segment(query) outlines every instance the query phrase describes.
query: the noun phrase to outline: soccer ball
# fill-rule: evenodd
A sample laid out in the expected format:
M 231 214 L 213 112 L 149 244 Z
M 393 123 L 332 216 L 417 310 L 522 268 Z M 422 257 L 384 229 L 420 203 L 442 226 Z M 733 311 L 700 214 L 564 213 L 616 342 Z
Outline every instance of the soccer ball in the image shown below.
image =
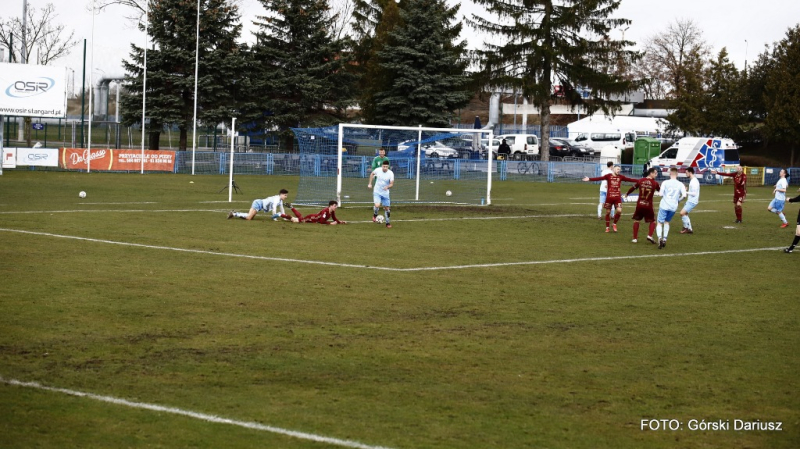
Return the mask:
M 86 198 L 86 194 L 87 195 L 85 191 L 80 191 L 79 193 L 79 197 L 82 198 Z
M 376 223 L 383 224 L 385 221 L 385 217 L 382 215 L 378 215 L 376 218 Z
M 452 196 L 452 192 L 449 190 L 445 193 L 447 197 Z

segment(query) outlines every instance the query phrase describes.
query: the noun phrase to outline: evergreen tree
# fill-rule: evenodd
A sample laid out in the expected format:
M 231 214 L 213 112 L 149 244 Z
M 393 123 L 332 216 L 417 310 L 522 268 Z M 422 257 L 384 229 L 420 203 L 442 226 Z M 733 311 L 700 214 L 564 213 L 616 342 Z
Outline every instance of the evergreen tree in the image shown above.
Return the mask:
M 608 18 L 620 6 L 620 0 L 475 0 L 497 17 L 496 21 L 473 14 L 470 24 L 478 29 L 503 38 L 504 44 L 489 45 L 479 52 L 482 61 L 485 80 L 492 85 L 504 88 L 511 88 L 532 100 L 533 104 L 539 108 L 541 119 L 541 154 L 543 161 L 548 159 L 550 109 L 554 80 L 564 87 L 565 99 L 572 105 L 582 105 L 591 112 L 600 109 L 609 114 L 619 106 L 619 102 L 612 99 L 614 95 L 627 93 L 636 88 L 637 83 L 621 77 L 610 68 L 610 62 L 624 61 L 631 63 L 640 57 L 638 53 L 626 49 L 634 43 L 610 39 L 611 29 L 630 24 L 628 19 Z M 591 90 L 589 98 L 583 98 L 578 87 Z
M 773 65 L 768 74 L 764 99 L 767 111 L 765 126 L 766 134 L 770 140 L 787 143 L 792 146 L 792 157 L 794 161 L 794 151 L 800 138 L 800 25 L 788 30 L 784 39 L 776 44 L 773 53 Z
M 344 117 L 345 109 L 352 103 L 355 78 L 353 74 L 346 70 L 351 56 L 344 52 L 346 42 L 334 39 L 330 32 L 334 18 L 328 14 L 328 6 L 326 0 L 259 0 L 271 15 L 258 17 L 257 43 L 253 47 L 255 73 L 253 77 L 254 89 L 257 94 L 254 110 L 250 109 L 251 117 L 263 122 L 266 128 L 277 127 L 281 132 L 287 147 L 291 147 L 294 138 L 289 127 L 306 126 L 322 126 L 334 123 Z
M 149 7 L 148 34 L 154 47 L 147 50 L 146 115 L 149 119 L 149 149 L 158 149 L 159 136 L 164 125 L 176 125 L 180 132 L 179 149 L 186 150 L 188 130 L 192 128 L 194 112 L 194 91 L 195 49 L 197 20 L 195 0 L 152 0 Z M 238 91 L 245 87 L 245 80 L 241 79 L 246 62 L 246 50 L 236 43 L 241 31 L 237 6 L 230 0 L 200 0 L 200 37 L 198 57 L 198 120 L 214 126 L 222 121 L 227 121 L 235 112 Z M 122 61 L 129 76 L 128 92 L 121 100 L 124 112 L 123 121 L 129 125 L 139 123 L 141 116 L 144 64 L 143 49 L 132 44 L 131 61 Z
M 461 30 L 461 23 L 454 23 L 459 6 L 448 7 L 443 0 L 403 0 L 400 10 L 400 23 L 393 31 L 383 49 L 376 54 L 378 79 L 386 79 L 389 83 L 386 89 L 375 93 L 374 102 L 374 122 L 391 125 L 448 127 L 453 111 L 468 104 L 471 94 L 467 89 L 469 79 L 465 74 L 467 62 L 465 56 L 465 42 L 456 42 Z
M 734 65 L 729 61 L 727 49 L 723 48 L 720 52 L 717 59 L 711 62 L 706 72 L 706 77 L 708 85 L 705 95 L 705 110 L 704 114 L 705 132 L 714 136 L 737 138 L 742 132 L 742 128 L 745 122 L 744 89 L 741 75 Z

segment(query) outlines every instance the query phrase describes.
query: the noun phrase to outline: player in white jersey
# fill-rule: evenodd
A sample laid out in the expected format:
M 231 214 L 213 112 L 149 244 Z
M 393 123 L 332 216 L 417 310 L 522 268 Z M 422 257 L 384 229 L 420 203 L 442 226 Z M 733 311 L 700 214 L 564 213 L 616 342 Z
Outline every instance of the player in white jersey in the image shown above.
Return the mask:
M 693 167 L 686 168 L 686 173 L 690 180 L 687 195 L 687 200 L 680 213 L 683 225 L 683 229 L 681 230 L 681 234 L 694 234 L 689 216 L 689 214 L 696 206 L 699 202 L 700 190 L 699 180 L 695 176 Z
M 657 226 L 656 230 L 659 241 L 658 249 L 665 248 L 670 226 L 669 223 L 677 210 L 680 201 L 688 195 L 684 184 L 677 180 L 677 168 L 670 168 L 670 179 L 662 183 L 659 193 L 662 198 L 659 205 L 659 211 L 657 219 Z
M 773 191 L 774 195 L 774 199 L 770 203 L 767 208 L 767 210 L 778 215 L 782 222 L 781 228 L 785 228 L 789 225 L 783 212 L 786 199 L 786 192 L 788 188 L 788 181 L 786 178 L 787 172 L 785 169 L 781 169 L 779 173 L 779 179 L 777 182 Z
M 608 183 L 604 180 L 600 184 L 599 204 L 598 206 L 597 213 L 598 219 L 603 219 L 602 213 L 603 207 L 606 201 L 607 197 Z M 611 161 L 607 161 L 607 168 L 602 171 L 600 175 L 601 177 L 609 174 L 613 174 L 613 170 L 614 163 Z M 611 208 L 610 216 L 612 220 L 615 215 L 615 208 Z
M 282 188 L 278 194 L 264 199 L 258 199 L 254 200 L 248 213 L 230 211 L 228 215 L 228 219 L 236 217 L 251 221 L 260 211 L 271 213 L 271 217 L 275 222 L 280 218 L 292 220 L 292 217 L 285 214 L 284 205 L 283 201 L 288 197 L 288 190 Z
M 382 205 L 384 208 L 384 212 L 386 227 L 391 229 L 390 216 L 390 190 L 394 184 L 394 174 L 389 168 L 389 161 L 385 160 L 380 168 L 376 168 L 370 175 L 369 180 L 368 187 L 373 189 L 373 199 L 374 203 L 373 214 L 373 222 L 377 222 L 377 216 Z M 373 188 L 373 178 L 376 181 Z

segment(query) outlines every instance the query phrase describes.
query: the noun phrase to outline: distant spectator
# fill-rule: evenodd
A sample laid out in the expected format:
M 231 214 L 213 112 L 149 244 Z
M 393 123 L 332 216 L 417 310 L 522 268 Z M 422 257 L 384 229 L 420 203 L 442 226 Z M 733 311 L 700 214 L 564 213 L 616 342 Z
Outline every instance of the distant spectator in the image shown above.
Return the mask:
M 503 139 L 497 150 L 498 154 L 498 159 L 500 159 L 507 160 L 509 155 L 511 154 L 511 149 L 506 140 L 507 139 Z

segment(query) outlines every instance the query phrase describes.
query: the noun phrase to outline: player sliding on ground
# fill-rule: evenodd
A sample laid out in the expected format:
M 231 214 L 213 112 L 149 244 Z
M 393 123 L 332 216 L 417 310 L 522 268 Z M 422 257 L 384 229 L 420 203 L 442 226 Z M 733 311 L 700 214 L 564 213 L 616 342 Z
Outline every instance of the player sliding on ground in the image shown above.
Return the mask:
M 236 217 L 251 221 L 260 211 L 267 212 L 271 212 L 271 218 L 276 221 L 280 218 L 291 219 L 291 217 L 285 214 L 284 203 L 288 195 L 288 190 L 282 188 L 278 194 L 264 199 L 258 199 L 254 200 L 248 213 L 242 213 L 231 210 L 228 214 L 228 219 Z M 278 213 L 278 209 L 280 209 L 280 213 Z M 290 208 L 292 206 L 288 204 Z
M 348 224 L 344 221 L 342 221 L 337 218 L 335 212 L 338 206 L 337 201 L 332 200 L 326 208 L 315 214 L 311 214 L 304 216 L 292 206 L 291 210 L 297 216 L 292 218 L 292 222 L 309 223 L 313 223 L 329 225 L 344 224 Z
M 614 217 L 613 231 L 617 233 L 617 225 L 622 213 L 622 201 L 620 189 L 622 181 L 628 182 L 637 183 L 638 179 L 629 178 L 620 174 L 620 166 L 614 166 L 611 173 L 598 177 L 590 178 L 585 176 L 582 180 L 585 182 L 592 181 L 607 181 L 608 185 L 606 200 L 603 206 L 606 211 L 605 219 L 606 225 L 606 233 L 610 232 L 611 209 L 614 208 L 616 213 Z
M 638 199 L 635 211 L 632 217 L 634 221 L 633 228 L 633 237 L 632 242 L 637 244 L 638 238 L 638 234 L 640 222 L 643 218 L 649 225 L 647 240 L 651 243 L 656 244 L 653 236 L 656 226 L 655 217 L 653 207 L 653 196 L 659 189 L 659 185 L 656 179 L 658 171 L 656 168 L 650 168 L 645 177 L 637 181 L 635 185 L 631 187 L 625 195 L 625 200 L 635 189 L 639 189 Z

